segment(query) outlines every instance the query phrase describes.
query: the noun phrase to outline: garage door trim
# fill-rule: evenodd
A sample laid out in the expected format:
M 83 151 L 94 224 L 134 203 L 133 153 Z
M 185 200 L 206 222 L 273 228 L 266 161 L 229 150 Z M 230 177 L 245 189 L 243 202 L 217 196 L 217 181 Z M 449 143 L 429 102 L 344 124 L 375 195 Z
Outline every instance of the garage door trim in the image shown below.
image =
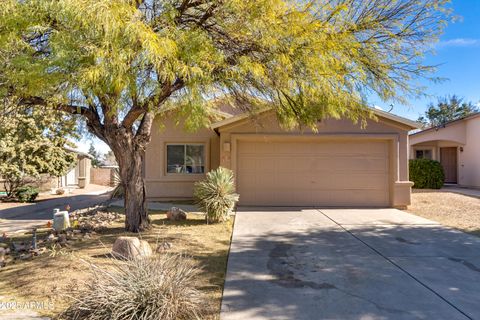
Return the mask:
M 350 134 L 348 133 L 338 134 L 268 134 L 231 134 L 231 168 L 237 177 L 238 175 L 238 169 L 237 164 L 238 156 L 238 140 L 244 141 L 279 142 L 288 142 L 297 141 L 301 142 L 322 141 L 349 141 L 353 140 L 364 141 L 375 141 L 373 140 L 386 141 L 388 144 L 389 168 L 389 175 L 388 179 L 389 183 L 389 189 L 388 193 L 389 199 L 389 204 L 393 205 L 394 194 L 393 196 L 395 181 L 398 181 L 398 172 L 399 165 L 398 161 L 399 147 L 399 136 L 397 133 L 367 134 Z

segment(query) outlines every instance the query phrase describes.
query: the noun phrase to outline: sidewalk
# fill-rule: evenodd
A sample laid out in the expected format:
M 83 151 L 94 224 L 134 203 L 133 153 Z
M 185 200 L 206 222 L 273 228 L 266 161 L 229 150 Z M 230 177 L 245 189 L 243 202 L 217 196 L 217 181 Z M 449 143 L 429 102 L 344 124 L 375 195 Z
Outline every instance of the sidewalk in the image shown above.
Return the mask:
M 480 189 L 469 188 L 456 186 L 451 186 L 447 185 L 442 188 L 441 191 L 452 192 L 464 195 L 473 197 L 480 198 Z

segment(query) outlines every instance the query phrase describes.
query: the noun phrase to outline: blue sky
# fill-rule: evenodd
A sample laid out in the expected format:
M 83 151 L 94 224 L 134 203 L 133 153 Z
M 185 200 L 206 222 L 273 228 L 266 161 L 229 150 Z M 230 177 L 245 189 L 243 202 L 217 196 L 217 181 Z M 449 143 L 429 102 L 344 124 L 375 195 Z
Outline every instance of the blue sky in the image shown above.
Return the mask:
M 439 65 L 436 72 L 432 75 L 436 77 L 446 78 L 447 80 L 441 83 L 433 83 L 429 81 L 421 81 L 421 84 L 426 87 L 425 93 L 429 95 L 429 97 L 418 99 L 409 99 L 409 105 L 394 105 L 392 112 L 399 115 L 415 120 L 424 112 L 430 102 L 436 103 L 438 97 L 442 97 L 455 94 L 461 97 L 466 101 L 470 101 L 480 106 L 480 0 L 453 0 L 449 7 L 453 8 L 455 16 L 460 16 L 460 20 L 453 23 L 449 23 L 436 46 L 436 54 L 427 56 L 425 62 L 430 65 Z M 390 108 L 388 104 L 372 99 L 371 103 L 379 106 L 383 109 L 388 111 Z
M 434 83 L 426 80 L 420 82 L 426 88 L 425 93 L 429 96 L 421 99 L 409 99 L 409 105 L 394 105 L 392 113 L 415 120 L 424 112 L 430 102 L 436 103 L 437 98 L 455 94 L 459 96 L 480 106 L 480 0 L 453 0 L 450 5 L 454 11 L 454 15 L 460 16 L 461 20 L 449 23 L 436 46 L 436 54 L 426 56 L 425 64 L 434 65 L 439 65 L 436 72 L 432 76 L 448 79 L 441 83 Z M 85 139 L 76 143 L 81 151 L 87 151 L 91 140 L 98 151 L 104 153 L 109 150 L 108 145 L 93 137 L 93 140 Z M 391 108 L 388 104 L 372 98 L 371 103 L 387 111 Z

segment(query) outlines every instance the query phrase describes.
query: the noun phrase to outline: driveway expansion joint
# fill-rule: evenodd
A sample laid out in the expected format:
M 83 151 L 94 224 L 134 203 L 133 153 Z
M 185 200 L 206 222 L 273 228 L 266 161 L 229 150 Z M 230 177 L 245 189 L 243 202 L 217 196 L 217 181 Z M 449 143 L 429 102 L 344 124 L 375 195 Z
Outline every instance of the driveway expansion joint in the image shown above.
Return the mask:
M 334 223 L 354 238 L 360 242 L 381 257 L 415 281 L 422 286 L 456 310 L 464 316 L 470 320 L 474 320 L 474 318 L 470 316 L 463 311 L 458 307 L 441 295 L 419 279 L 396 263 L 389 257 L 383 254 L 378 250 L 364 241 L 353 233 L 347 229 L 345 227 L 317 208 L 316 210 L 325 217 Z M 454 261 L 457 262 L 462 263 L 465 265 L 462 260 L 460 261 Z M 470 268 L 471 270 L 471 266 L 466 266 Z

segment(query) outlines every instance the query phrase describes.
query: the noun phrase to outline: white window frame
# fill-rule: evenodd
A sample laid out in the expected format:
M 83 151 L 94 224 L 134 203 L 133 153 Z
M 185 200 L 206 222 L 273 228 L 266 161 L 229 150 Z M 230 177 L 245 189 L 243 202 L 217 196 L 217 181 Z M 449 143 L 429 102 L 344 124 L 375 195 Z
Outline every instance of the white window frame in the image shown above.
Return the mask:
M 200 143 L 180 142 L 170 142 L 165 144 L 165 175 L 179 176 L 183 175 L 188 176 L 195 176 L 204 175 L 207 171 L 207 164 L 206 166 L 207 160 L 207 147 L 205 143 Z M 202 146 L 203 148 L 203 162 L 204 172 L 202 173 L 190 173 L 186 172 L 185 167 L 186 169 L 186 150 L 187 146 Z M 168 172 L 168 146 L 183 146 L 184 148 L 184 154 L 183 171 L 185 172 Z

